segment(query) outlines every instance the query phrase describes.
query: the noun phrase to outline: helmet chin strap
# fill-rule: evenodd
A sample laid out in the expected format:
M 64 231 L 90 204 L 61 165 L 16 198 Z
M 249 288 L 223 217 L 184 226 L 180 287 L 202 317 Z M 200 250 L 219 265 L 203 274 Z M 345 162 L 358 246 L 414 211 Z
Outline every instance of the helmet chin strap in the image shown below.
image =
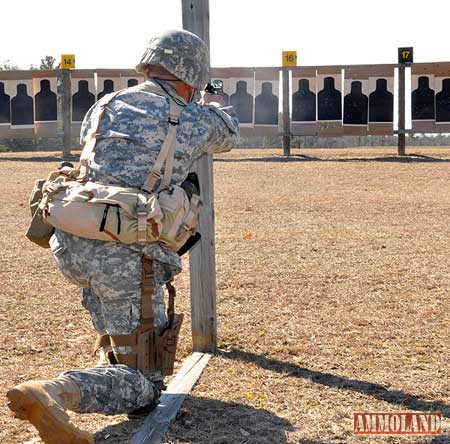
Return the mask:
M 163 77 L 152 75 L 154 76 L 149 76 L 150 79 L 153 79 L 157 81 L 159 80 L 164 81 L 169 83 L 174 82 L 179 82 L 184 83 L 182 80 L 178 79 L 165 78 Z M 191 92 L 188 99 L 183 99 L 188 103 L 193 102 L 197 91 L 195 88 L 191 88 Z M 164 85 L 160 84 L 160 85 L 164 90 Z M 178 91 L 176 93 L 180 94 Z
M 190 97 L 188 101 L 188 103 L 193 102 L 194 100 L 194 98 L 196 94 L 196 89 L 192 89 Z

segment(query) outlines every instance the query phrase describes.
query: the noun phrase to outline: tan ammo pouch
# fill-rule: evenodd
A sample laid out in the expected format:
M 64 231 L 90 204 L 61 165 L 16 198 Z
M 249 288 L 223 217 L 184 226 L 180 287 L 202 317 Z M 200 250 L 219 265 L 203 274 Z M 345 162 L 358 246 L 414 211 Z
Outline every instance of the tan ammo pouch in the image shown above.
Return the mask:
M 41 206 L 46 222 L 57 229 L 85 238 L 106 241 L 114 241 L 128 244 L 138 242 L 139 218 L 143 216 L 142 228 L 146 230 L 145 236 L 146 242 L 153 242 L 158 241 L 162 230 L 163 220 L 163 214 L 156 194 L 148 194 L 138 189 L 99 184 L 91 182 L 81 183 L 75 181 L 61 182 L 54 181 L 47 187 Z
M 49 224 L 45 219 L 42 209 L 40 208 L 40 204 L 43 197 L 43 191 L 46 183 L 50 182 L 61 176 L 70 177 L 71 175 L 75 178 L 74 173 L 78 174 L 75 170 L 68 168 L 64 168 L 60 171 L 52 172 L 47 179 L 39 179 L 35 181 L 35 184 L 30 196 L 29 203 L 32 218 L 25 234 L 28 239 L 40 246 L 44 248 L 50 248 L 49 241 L 54 231 L 54 227 Z
M 99 184 L 92 182 L 81 183 L 74 181 L 55 181 L 46 188 L 40 208 L 48 225 L 69 233 L 85 238 L 106 241 L 114 241 L 127 244 L 139 242 L 159 242 L 174 251 L 178 250 L 195 231 L 200 203 L 199 196 L 193 195 L 190 202 L 185 191 L 181 186 L 173 185 L 157 193 L 149 194 L 138 189 Z
M 80 173 L 76 179 L 68 180 L 64 177 L 57 177 L 51 182 L 46 182 L 43 189 L 43 197 L 39 207 L 46 222 L 53 227 L 84 238 L 106 241 L 114 241 L 128 244 L 138 242 L 158 242 L 176 252 L 196 230 L 200 202 L 200 196 L 194 195 L 189 199 L 184 189 L 180 186 L 171 184 L 176 140 L 176 132 L 179 116 L 183 108 L 170 97 L 169 130 L 152 170 L 141 189 L 135 188 L 128 188 L 86 181 L 89 165 L 88 161 L 94 154 L 96 142 L 96 134 L 106 106 L 120 91 L 103 98 L 99 104 L 99 108 L 80 158 Z M 162 88 L 145 85 L 135 87 L 162 95 L 166 95 Z M 164 174 L 162 178 L 161 171 L 164 166 Z M 155 189 L 159 180 L 159 187 Z
M 156 372 L 161 372 L 164 377 L 173 374 L 176 351 L 179 334 L 183 319 L 183 314 L 178 315 L 174 313 L 175 288 L 170 283 L 166 284 L 169 292 L 168 321 L 166 328 L 159 334 L 155 329 L 152 305 L 153 283 L 153 263 L 151 259 L 144 257 L 142 263 L 141 320 L 139 327 L 129 335 L 107 336 L 109 335 L 98 336 L 95 347 L 95 352 L 102 347 L 107 349 L 111 346 L 111 351 L 108 352 L 107 356 L 111 364 L 123 364 L 139 370 L 146 376 L 150 376 Z

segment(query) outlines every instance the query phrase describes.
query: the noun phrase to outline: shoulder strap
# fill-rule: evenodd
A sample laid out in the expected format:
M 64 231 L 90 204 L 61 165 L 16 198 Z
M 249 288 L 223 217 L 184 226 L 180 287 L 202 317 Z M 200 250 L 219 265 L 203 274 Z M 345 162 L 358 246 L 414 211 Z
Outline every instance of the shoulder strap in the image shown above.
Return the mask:
M 133 87 L 138 90 L 142 90 L 154 93 L 168 98 L 170 107 L 168 120 L 169 124 L 168 132 L 153 167 L 144 184 L 141 188 L 145 191 L 149 192 L 153 192 L 157 182 L 161 177 L 161 172 L 164 165 L 164 176 L 159 187 L 160 190 L 168 187 L 171 181 L 173 170 L 174 156 L 176 141 L 176 134 L 179 123 L 179 117 L 184 108 L 184 106 L 178 103 L 158 85 L 145 83 Z
M 157 182 L 161 177 L 161 172 L 164 165 L 164 176 L 160 184 L 159 189 L 167 188 L 170 184 L 172 178 L 177 127 L 179 123 L 179 117 L 185 106 L 178 103 L 158 85 L 145 82 L 125 90 L 130 91 L 145 91 L 169 98 L 170 105 L 168 123 L 169 121 L 169 129 L 160 151 L 153 167 L 144 184 L 141 188 L 145 191 L 149 192 L 153 192 Z M 97 132 L 106 107 L 117 95 L 126 89 L 121 90 L 105 96 L 99 101 L 99 109 L 92 124 L 92 126 L 80 157 L 80 174 L 77 180 L 82 180 L 87 176 L 89 158 L 95 150 Z
M 80 173 L 77 180 L 84 180 L 87 174 L 88 168 L 88 162 L 90 155 L 94 152 L 97 140 L 97 135 L 100 123 L 105 111 L 107 105 L 120 93 L 125 90 L 123 89 L 104 96 L 98 103 L 99 108 L 92 123 L 91 128 L 81 154 L 80 157 Z

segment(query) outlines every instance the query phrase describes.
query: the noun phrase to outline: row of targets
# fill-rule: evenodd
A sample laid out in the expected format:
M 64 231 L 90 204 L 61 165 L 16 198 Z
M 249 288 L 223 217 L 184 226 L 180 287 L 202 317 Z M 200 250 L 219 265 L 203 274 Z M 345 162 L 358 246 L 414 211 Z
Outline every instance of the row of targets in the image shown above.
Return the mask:
M 412 130 L 416 132 L 450 132 L 450 63 L 413 64 L 411 75 L 411 108 Z
M 277 135 L 280 115 L 280 68 L 214 68 L 211 71 L 211 80 L 221 80 L 223 87 L 225 105 L 231 105 L 236 113 L 239 120 L 242 135 Z
M 305 135 L 353 135 L 376 134 L 393 134 L 394 98 L 394 65 L 355 66 L 344 68 L 338 67 L 300 67 L 292 69 L 292 116 L 292 129 L 294 134 Z
M 297 67 L 292 69 L 291 107 L 292 129 L 294 134 L 312 135 L 375 134 L 393 134 L 394 98 L 394 65 L 375 65 L 373 66 L 352 66 L 344 70 L 340 67 Z M 277 134 L 279 130 L 281 104 L 280 103 L 280 68 L 221 68 L 212 70 L 212 80 L 222 80 L 226 103 L 232 105 L 239 119 L 242 135 L 264 135 Z
M 394 110 L 394 65 L 357 65 L 346 67 L 292 67 L 291 105 L 293 133 L 306 135 L 383 134 L 392 134 Z M 0 75 L 0 137 L 55 137 L 58 126 L 58 110 L 56 71 L 2 71 Z M 233 105 L 238 116 L 242 135 L 275 135 L 279 133 L 281 102 L 280 68 L 212 68 L 212 80 L 222 80 L 226 105 Z M 414 132 L 450 132 L 450 63 L 416 64 L 412 67 L 412 94 L 411 101 L 412 127 Z M 108 93 L 141 83 L 144 79 L 131 70 L 73 70 L 71 74 L 73 131 L 77 134 L 85 114 L 96 101 Z
M 53 131 L 48 132 L 48 128 L 53 126 L 56 135 L 57 109 L 56 78 L 53 71 L 5 71 L 0 73 L 0 138 L 26 137 L 34 137 L 36 131 L 44 136 L 52 135 Z
M 44 71 L 16 71 L 0 72 L 0 138 L 29 137 L 56 137 L 58 128 L 58 104 L 56 71 L 52 70 Z M 77 135 L 85 114 L 95 102 L 106 94 L 117 90 L 136 85 L 144 80 L 132 70 L 73 70 L 71 74 L 73 135 Z
M 72 72 L 71 89 L 72 87 L 72 122 L 81 122 L 87 112 L 94 103 L 105 95 L 124 88 L 135 86 L 144 81 L 144 78 L 132 70 L 99 70 L 95 71 L 87 70 L 77 70 Z

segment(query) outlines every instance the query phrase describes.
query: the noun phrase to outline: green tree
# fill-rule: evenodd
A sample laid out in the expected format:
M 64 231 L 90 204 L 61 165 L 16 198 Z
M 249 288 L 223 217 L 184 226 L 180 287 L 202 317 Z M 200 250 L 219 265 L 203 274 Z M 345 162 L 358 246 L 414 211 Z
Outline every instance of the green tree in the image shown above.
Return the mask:
M 19 67 L 16 65 L 12 65 L 10 61 L 11 60 L 5 60 L 1 63 L 0 64 L 0 71 L 6 71 L 19 70 Z
M 46 55 L 45 57 L 41 59 L 41 63 L 39 69 L 42 70 L 51 69 L 55 69 L 55 67 L 56 59 L 52 56 Z

